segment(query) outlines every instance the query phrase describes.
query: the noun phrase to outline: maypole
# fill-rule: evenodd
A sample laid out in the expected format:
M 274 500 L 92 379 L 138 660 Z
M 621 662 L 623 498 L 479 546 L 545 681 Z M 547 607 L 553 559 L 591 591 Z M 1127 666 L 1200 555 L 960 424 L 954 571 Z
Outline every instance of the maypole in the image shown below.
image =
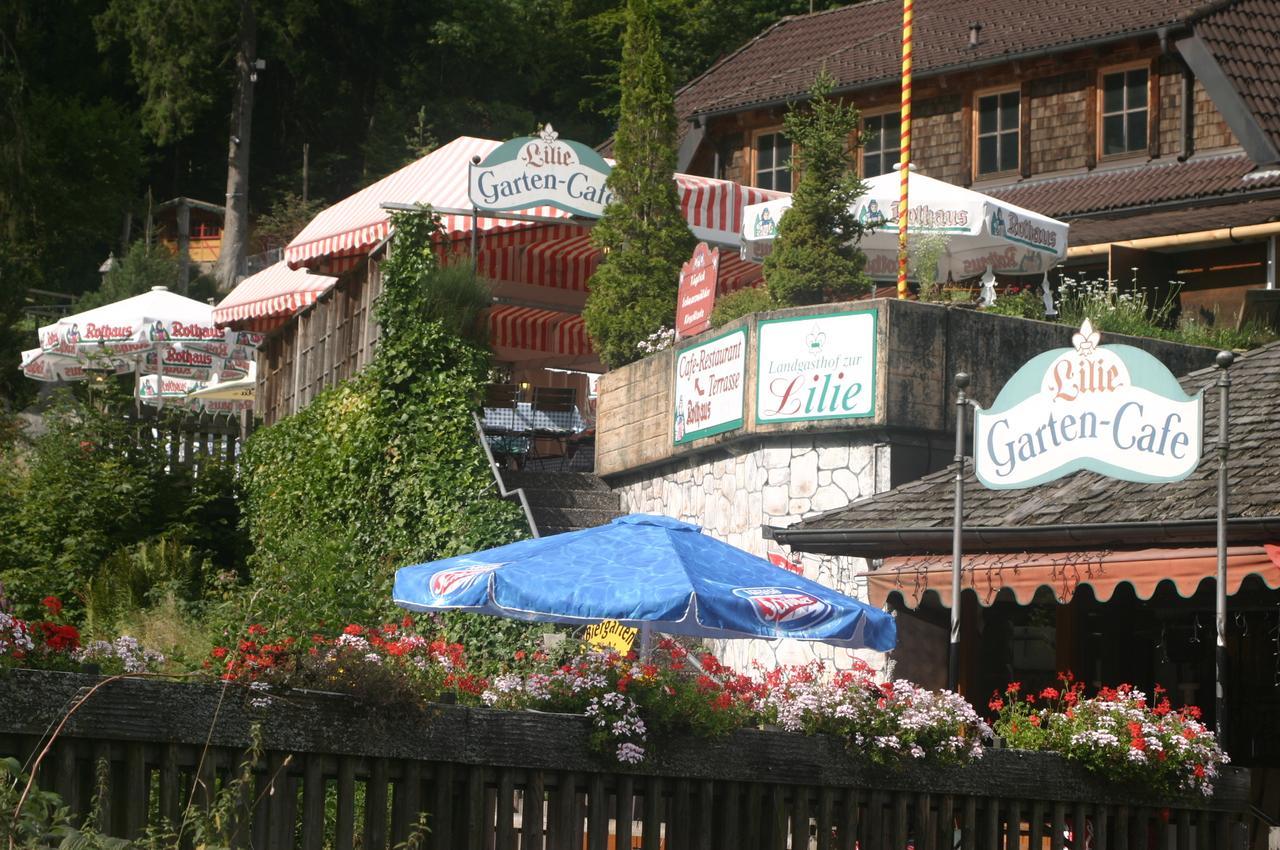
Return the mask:
M 910 137 L 911 115 L 913 0 L 903 0 L 902 65 L 900 136 L 900 199 L 897 219 L 899 232 L 898 281 L 898 299 L 908 298 L 907 278 L 908 268 L 908 189 L 910 166 Z

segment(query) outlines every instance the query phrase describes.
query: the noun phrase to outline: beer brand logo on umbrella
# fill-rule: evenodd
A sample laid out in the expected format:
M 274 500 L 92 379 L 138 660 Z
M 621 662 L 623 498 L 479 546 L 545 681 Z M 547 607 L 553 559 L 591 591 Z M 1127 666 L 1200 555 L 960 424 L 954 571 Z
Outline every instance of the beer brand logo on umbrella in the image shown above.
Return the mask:
M 429 585 L 432 595 L 438 598 L 443 598 L 471 587 L 482 577 L 496 570 L 503 565 L 494 563 L 453 568 L 437 572 L 430 579 Z
M 753 612 L 759 621 L 770 627 L 785 631 L 801 631 L 811 629 L 831 619 L 834 609 L 830 604 L 810 594 L 791 588 L 767 587 L 740 587 L 733 590 L 734 595 L 749 600 Z

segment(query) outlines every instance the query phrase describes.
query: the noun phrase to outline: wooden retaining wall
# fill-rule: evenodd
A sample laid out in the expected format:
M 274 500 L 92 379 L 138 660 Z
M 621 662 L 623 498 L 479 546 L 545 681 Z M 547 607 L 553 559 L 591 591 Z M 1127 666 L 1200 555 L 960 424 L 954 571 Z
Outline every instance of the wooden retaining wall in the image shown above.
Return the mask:
M 1211 799 L 1170 797 L 1113 786 L 1052 755 L 992 749 L 978 762 L 964 767 L 876 766 L 854 757 L 839 740 L 745 729 L 721 739 L 684 738 L 654 741 L 652 758 L 636 768 L 623 768 L 589 749 L 586 717 L 440 706 L 424 709 L 375 707 L 341 695 L 292 692 L 255 708 L 257 694 L 240 685 L 201 685 L 137 679 L 111 681 L 85 697 L 102 679 L 78 674 L 13 671 L 0 676 L 0 751 L 30 762 L 47 746 L 50 732 L 74 705 L 75 710 L 39 763 L 38 782 L 61 793 L 74 813 L 87 813 L 97 785 L 97 763 L 108 765 L 101 823 L 116 836 L 135 836 L 164 817 L 175 823 L 187 806 L 207 806 L 243 761 L 256 723 L 262 743 L 251 788 L 230 803 L 234 846 L 249 848 L 388 848 L 405 841 L 424 817 L 426 849 L 485 850 L 606 850 L 618 846 L 656 850 L 882 850 L 922 850 L 1085 847 L 1066 839 L 1083 822 L 1096 850 L 1133 850 L 1243 847 L 1249 771 L 1228 767 Z

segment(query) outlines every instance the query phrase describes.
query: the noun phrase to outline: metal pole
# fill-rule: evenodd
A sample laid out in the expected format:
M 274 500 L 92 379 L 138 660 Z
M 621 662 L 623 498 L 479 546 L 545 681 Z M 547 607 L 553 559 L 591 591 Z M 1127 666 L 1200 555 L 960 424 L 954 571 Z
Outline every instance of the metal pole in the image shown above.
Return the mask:
M 471 231 L 470 248 L 472 273 L 476 273 L 478 269 L 478 210 L 473 200 L 471 207 Z M 470 196 L 473 184 L 472 175 L 475 167 L 479 165 L 481 161 L 480 156 L 472 156 L 468 166 L 468 191 Z
M 956 465 L 953 527 L 951 628 L 950 633 L 948 687 L 953 693 L 959 690 L 959 658 L 963 510 L 963 488 L 965 472 L 965 438 L 968 401 L 965 391 L 970 382 L 970 375 L 961 371 L 955 375 L 954 381 L 957 388 L 955 461 Z
M 1217 443 L 1218 471 L 1217 555 L 1216 598 L 1215 622 L 1216 628 L 1215 663 L 1215 730 L 1220 745 L 1225 746 L 1226 722 L 1225 686 L 1227 674 L 1226 636 L 1226 617 L 1228 483 L 1227 466 L 1229 443 L 1229 390 L 1231 382 L 1228 370 L 1235 360 L 1231 351 L 1220 351 L 1215 359 L 1219 372 L 1217 384 L 1219 392 L 1219 410 Z
M 909 188 L 911 121 L 913 0 L 903 0 L 902 57 L 901 101 L 900 124 L 900 201 L 897 219 L 899 231 L 897 298 L 904 299 L 908 297 L 907 279 L 908 253 L 908 194 Z

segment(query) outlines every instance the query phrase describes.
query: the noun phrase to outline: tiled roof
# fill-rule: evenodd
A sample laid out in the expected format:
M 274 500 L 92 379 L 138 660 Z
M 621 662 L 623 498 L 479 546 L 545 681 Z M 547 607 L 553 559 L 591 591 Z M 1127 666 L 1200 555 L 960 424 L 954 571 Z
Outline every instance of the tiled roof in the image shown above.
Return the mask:
M 1218 406 L 1216 389 L 1205 393 L 1203 459 L 1191 476 L 1180 482 L 1152 484 L 1119 481 L 1089 472 L 1079 472 L 1050 483 L 1026 490 L 991 490 L 980 485 L 968 464 L 965 482 L 965 525 L 991 527 L 1195 520 L 1210 520 L 1216 516 L 1217 459 L 1213 449 L 1217 436 Z M 1245 354 L 1231 369 L 1229 485 L 1231 517 L 1280 517 L 1280 372 L 1280 345 L 1279 341 Z M 953 519 L 954 466 L 871 498 L 793 525 L 793 529 L 917 529 L 950 527 Z M 1216 382 L 1216 369 L 1210 368 L 1191 373 L 1179 381 L 1189 394 Z
M 839 88 L 894 79 L 900 72 L 901 3 L 896 0 L 872 0 L 834 10 L 783 19 L 684 87 L 677 95 L 677 114 L 683 118 L 700 113 L 727 111 L 789 99 L 805 92 L 823 67 L 836 78 Z M 975 63 L 988 63 L 1038 50 L 1067 47 L 1103 38 L 1147 31 L 1185 21 L 1203 2 L 1196 0 L 1060 0 L 1048 14 L 1044 6 L 1019 0 L 977 0 L 965 4 L 948 0 L 916 0 L 914 24 L 914 69 L 918 76 Z M 968 47 L 970 23 L 981 23 L 979 46 Z
M 1280 0 L 1237 0 L 1207 15 L 1196 23 L 1195 30 L 1205 43 L 1256 119 L 1275 145 L 1280 146 L 1280 29 Z
M 1097 244 L 1258 224 L 1280 220 L 1280 197 L 1241 203 L 1227 203 L 1210 206 L 1196 205 L 1192 207 L 1155 212 L 1082 218 L 1071 220 L 1070 245 L 1078 246 Z
M 1173 158 L 1142 162 L 1119 168 L 1101 168 L 1085 173 L 1031 180 L 983 190 L 988 194 L 1052 217 L 1069 219 L 1075 215 L 1150 206 L 1155 204 L 1236 195 L 1245 192 L 1280 187 L 1280 170 L 1260 172 L 1245 153 L 1234 153 L 1194 157 L 1182 163 Z

